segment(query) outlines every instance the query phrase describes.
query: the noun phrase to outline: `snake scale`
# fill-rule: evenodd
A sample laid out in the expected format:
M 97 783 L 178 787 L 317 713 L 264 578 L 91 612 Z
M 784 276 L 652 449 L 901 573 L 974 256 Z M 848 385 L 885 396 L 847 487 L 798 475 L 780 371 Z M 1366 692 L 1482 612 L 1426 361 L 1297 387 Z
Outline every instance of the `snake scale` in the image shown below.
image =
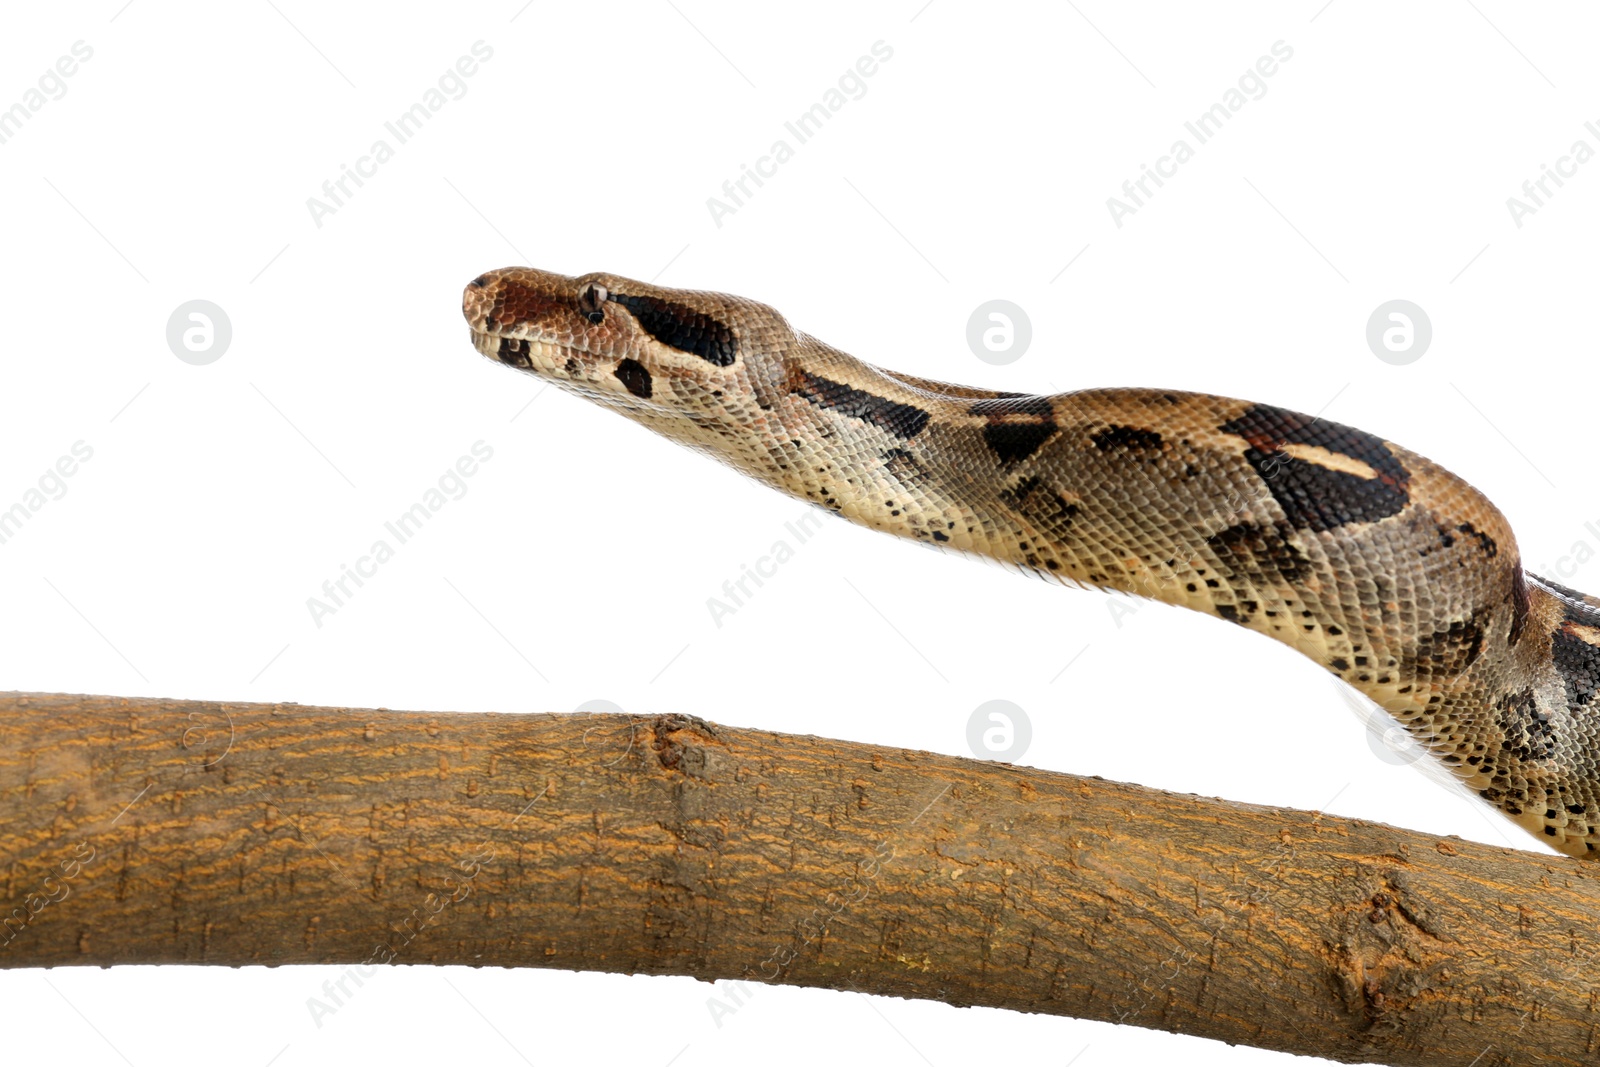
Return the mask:
M 1158 389 L 1114 388 L 1041 397 L 944 384 L 877 368 L 795 330 L 771 307 L 730 295 L 668 289 L 606 274 L 571 277 L 525 267 L 482 274 L 464 289 L 463 310 L 478 352 L 597 402 L 773 487 L 874 529 L 987 556 L 1065 583 L 1122 591 L 1205 612 L 1290 645 L 1383 706 L 1434 757 L 1517 823 L 1570 856 L 1600 857 L 1600 600 L 1525 572 L 1508 520 L 1470 484 L 1413 452 L 1361 430 L 1260 403 Z

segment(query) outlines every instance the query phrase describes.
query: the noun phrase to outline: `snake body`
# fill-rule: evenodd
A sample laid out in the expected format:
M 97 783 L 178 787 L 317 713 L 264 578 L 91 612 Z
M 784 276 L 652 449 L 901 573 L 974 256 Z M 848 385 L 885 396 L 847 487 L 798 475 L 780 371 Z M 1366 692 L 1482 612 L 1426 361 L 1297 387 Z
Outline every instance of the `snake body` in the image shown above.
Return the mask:
M 773 309 L 742 297 L 663 288 L 606 274 L 570 277 L 523 267 L 484 274 L 467 285 L 462 306 L 478 352 L 604 405 L 786 493 L 874 529 L 990 557 L 1065 583 L 1122 591 L 1205 612 L 1289 644 L 1383 706 L 1435 758 L 1521 826 L 1572 857 L 1600 857 L 1600 600 L 1525 572 L 1506 518 L 1470 484 L 1413 452 L 1361 430 L 1268 405 L 1196 393 L 1122 387 L 1044 396 L 953 386 L 880 369 L 795 330 Z

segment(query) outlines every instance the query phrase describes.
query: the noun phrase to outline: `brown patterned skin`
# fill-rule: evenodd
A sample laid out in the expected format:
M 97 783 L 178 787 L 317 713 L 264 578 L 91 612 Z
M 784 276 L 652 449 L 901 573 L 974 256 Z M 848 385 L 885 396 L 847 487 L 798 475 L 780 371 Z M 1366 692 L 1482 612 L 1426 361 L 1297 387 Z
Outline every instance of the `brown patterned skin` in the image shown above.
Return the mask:
M 729 295 L 666 289 L 602 273 L 573 278 L 524 267 L 481 275 L 465 288 L 463 309 L 479 352 L 602 404 L 784 492 L 876 529 L 991 557 L 1066 583 L 1123 591 L 1206 612 L 1291 645 L 1382 705 L 1434 756 L 1523 827 L 1572 857 L 1600 857 L 1600 601 L 1526 574 L 1506 518 L 1469 484 L 1418 455 L 1360 430 L 1260 404 L 1207 395 L 1146 389 L 1098 389 L 1044 398 L 947 385 L 879 369 L 796 331 L 771 307 Z

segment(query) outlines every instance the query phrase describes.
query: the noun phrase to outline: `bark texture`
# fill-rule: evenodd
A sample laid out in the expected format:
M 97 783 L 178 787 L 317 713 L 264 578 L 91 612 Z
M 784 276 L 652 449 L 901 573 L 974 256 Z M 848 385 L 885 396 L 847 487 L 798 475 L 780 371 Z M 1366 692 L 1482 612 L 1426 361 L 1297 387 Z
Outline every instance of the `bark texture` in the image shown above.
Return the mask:
M 524 966 L 770 981 L 1108 1020 L 1344 1061 L 1426 1065 L 1593 1064 L 1600 1046 L 1600 866 L 1305 812 L 1265 808 L 929 753 L 725 727 L 682 716 L 462 714 L 10 693 L 0 696 L 0 965 L 412 963 Z

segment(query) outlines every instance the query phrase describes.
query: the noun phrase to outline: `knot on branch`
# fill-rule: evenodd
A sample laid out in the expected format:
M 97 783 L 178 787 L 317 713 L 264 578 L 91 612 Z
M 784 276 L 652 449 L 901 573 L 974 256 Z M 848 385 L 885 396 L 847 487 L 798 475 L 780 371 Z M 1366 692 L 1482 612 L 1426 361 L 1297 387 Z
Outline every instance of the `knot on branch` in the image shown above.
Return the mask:
M 1438 994 L 1451 984 L 1449 964 L 1454 954 L 1449 933 L 1424 898 L 1401 870 L 1368 871 L 1357 875 L 1348 904 L 1339 923 L 1344 935 L 1335 949 L 1335 976 L 1346 1010 L 1360 1019 L 1360 1029 L 1369 1035 L 1390 1034 L 1412 1029 L 1418 1020 L 1405 1018 L 1416 1012 L 1430 1012 Z
M 656 716 L 650 723 L 654 737 L 652 746 L 662 767 L 666 770 L 701 778 L 709 777 L 706 744 L 721 743 L 715 726 L 699 717 L 679 714 Z

